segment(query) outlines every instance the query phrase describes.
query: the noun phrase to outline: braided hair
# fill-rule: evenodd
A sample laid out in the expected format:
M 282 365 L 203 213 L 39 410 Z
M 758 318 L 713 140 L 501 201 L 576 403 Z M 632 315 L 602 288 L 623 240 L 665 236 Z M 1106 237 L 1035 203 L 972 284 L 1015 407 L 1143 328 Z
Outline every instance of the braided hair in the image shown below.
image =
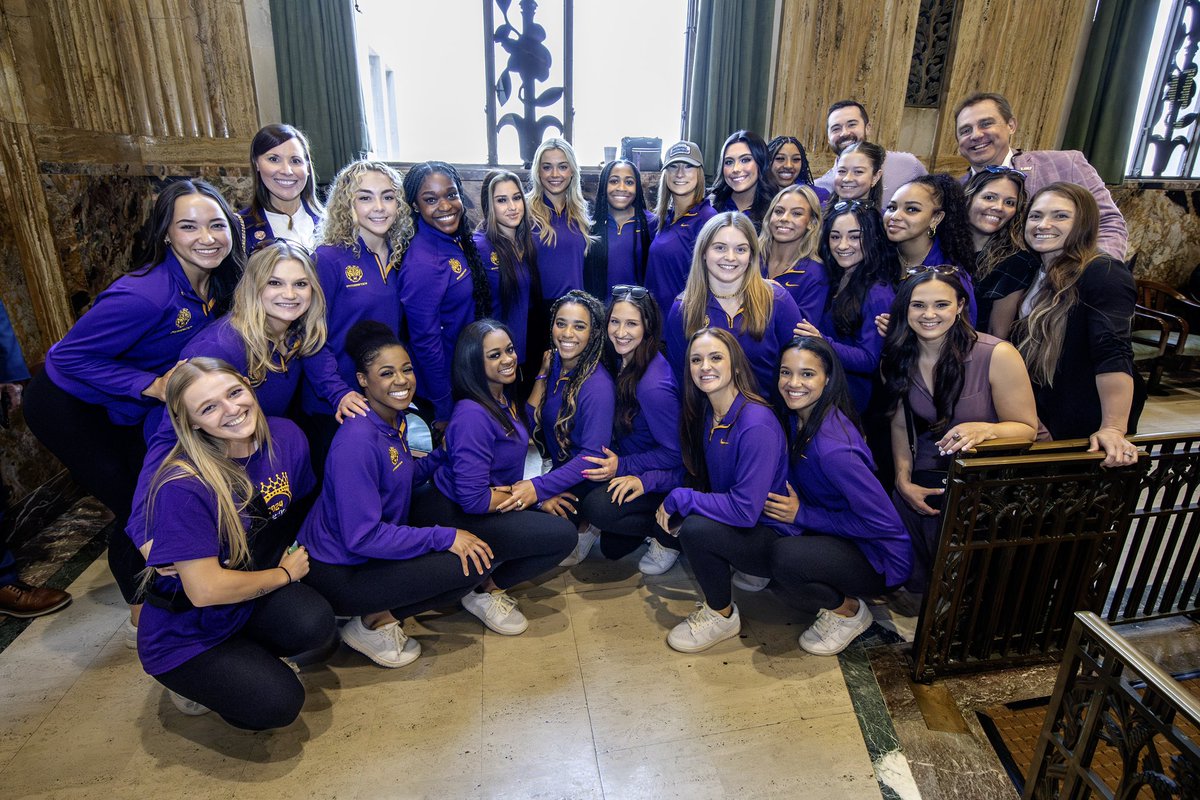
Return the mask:
M 550 310 L 550 315 L 552 329 L 560 309 L 566 305 L 574 304 L 583 306 L 588 312 L 590 327 L 587 341 L 572 372 L 568 377 L 558 417 L 553 424 L 553 437 L 555 448 L 551 449 L 545 433 L 542 416 L 546 398 L 551 390 L 548 386 L 535 412 L 534 439 L 543 453 L 550 453 L 554 460 L 561 461 L 567 458 L 578 405 L 578 398 L 582 387 L 595 371 L 600 363 L 605 337 L 604 329 L 606 317 L 603 306 L 598 299 L 580 290 L 572 290 L 554 302 Z
M 814 182 L 806 150 L 802 144 L 796 137 L 783 135 L 772 138 L 767 146 L 767 161 L 769 168 L 773 163 L 775 158 L 786 144 L 790 144 L 797 148 L 801 161 L 801 167 L 796 179 L 797 183 L 812 186 Z
M 414 165 L 404 177 L 403 186 L 406 200 L 415 216 L 419 216 L 417 198 L 426 179 L 433 174 L 442 174 L 451 180 L 464 207 L 453 236 L 463 250 L 471 276 L 473 289 L 474 319 L 482 319 L 490 316 L 492 304 L 490 286 L 477 248 L 472 237 L 471 226 L 467 217 L 467 198 L 458 172 L 451 164 L 439 161 L 428 161 Z

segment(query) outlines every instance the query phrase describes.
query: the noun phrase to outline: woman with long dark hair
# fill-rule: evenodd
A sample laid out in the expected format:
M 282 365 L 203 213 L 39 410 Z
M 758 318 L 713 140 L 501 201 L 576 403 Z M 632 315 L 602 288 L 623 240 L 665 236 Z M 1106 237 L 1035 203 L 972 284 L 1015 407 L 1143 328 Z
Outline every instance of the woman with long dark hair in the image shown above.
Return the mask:
M 832 655 L 840 652 L 873 623 L 865 600 L 903 583 L 909 573 L 913 553 L 908 534 L 884 490 L 874 476 L 875 466 L 849 395 L 844 372 L 829 342 L 815 337 L 798 337 L 782 350 L 776 389 L 788 436 L 788 481 L 786 494 L 769 494 L 764 514 L 789 526 L 788 534 L 771 541 L 769 573 L 778 592 L 793 606 L 817 619 L 799 638 L 801 648 L 815 655 Z
M 613 285 L 642 285 L 645 279 L 647 258 L 657 224 L 655 215 L 646 209 L 640 172 L 634 163 L 625 159 L 618 159 L 605 165 L 600 174 L 598 190 L 593 206 L 592 245 L 589 249 L 584 264 L 584 290 L 598 298 L 608 298 Z
M 315 489 L 305 437 L 291 421 L 264 416 L 245 377 L 220 359 L 195 358 L 175 368 L 166 386 L 166 405 L 178 442 L 153 476 L 147 514 L 153 545 L 148 557 L 147 599 L 138 630 L 137 650 L 144 670 L 169 690 L 174 703 L 184 714 L 197 715 L 213 710 L 234 727 L 259 731 L 288 725 L 298 716 L 305 698 L 304 686 L 282 658 L 317 649 L 333 639 L 334 621 L 330 605 L 310 587 L 298 583 L 310 570 L 306 548 L 289 548 L 300 513 L 294 507 Z
M 247 254 L 253 253 L 257 248 L 278 238 L 294 241 L 310 249 L 315 246 L 317 228 L 324 210 L 316 196 L 315 188 L 317 181 L 312 165 L 309 144 L 303 132 L 287 124 L 273 123 L 260 128 L 251 142 L 250 163 L 254 179 L 254 194 L 248 207 L 238 212 L 244 247 Z
M 673 488 L 655 514 L 662 530 L 678 537 L 704 597 L 697 610 L 673 628 L 666 639 L 670 647 L 682 652 L 697 653 L 740 633 L 740 614 L 732 599 L 731 568 L 751 576 L 770 575 L 770 543 L 787 528 L 764 513 L 769 493 L 786 494 L 786 448 L 782 429 L 774 412 L 757 390 L 749 363 L 732 333 L 720 328 L 701 328 L 690 337 L 687 353 L 688 381 L 683 385 L 682 458 L 697 488 Z
M 1028 373 L 1018 351 L 1006 342 L 975 331 L 966 317 L 966 291 L 956 272 L 930 268 L 903 281 L 894 301 L 881 364 L 890 414 L 897 505 L 913 537 L 916 558 L 908 589 L 919 594 L 925 591 L 937 545 L 938 519 L 944 476 L 954 455 L 994 438 L 1034 438 L 1039 427 Z
M 405 199 L 416 219 L 415 232 L 401 263 L 399 289 L 418 375 L 424 395 L 433 405 L 432 420 L 435 430 L 444 428 L 452 409 L 450 368 L 458 335 L 470 322 L 489 316 L 492 304 L 490 289 L 480 256 L 472 237 L 463 201 L 464 196 L 461 180 L 455 168 L 447 163 L 430 161 L 414 165 L 404 177 Z
M 569 520 L 527 506 L 508 513 L 499 513 L 500 504 L 511 496 L 512 485 L 523 480 L 529 437 L 513 391 L 517 378 L 517 353 L 506 325 L 486 318 L 469 324 L 460 336 L 455 353 L 453 373 L 455 404 L 432 481 L 418 493 L 412 516 L 414 524 L 447 525 L 468 529 L 488 541 L 498 565 L 489 577 L 462 598 L 462 605 L 492 630 L 505 636 L 523 633 L 529 623 L 505 590 L 541 575 L 558 564 L 577 544 L 577 531 Z
M 819 254 L 826 271 L 829 291 L 822 320 L 814 325 L 811 321 L 802 322 L 795 330 L 796 335 L 828 337 L 844 368 L 855 408 L 863 415 L 869 403 L 884 341 L 876 331 L 875 317 L 888 311 L 895 293 L 892 287 L 892 267 L 894 260 L 889 251 L 879 215 L 873 207 L 860 201 L 841 201 L 834 205 L 824 220 L 821 232 Z
M 1039 268 L 1039 259 L 1026 248 L 1022 223 L 1028 203 L 1024 172 L 1004 167 L 988 167 L 972 176 L 964 187 L 968 205 L 967 212 L 975 255 L 975 294 L 978 307 L 977 330 L 1007 340 L 1023 298 Z
M 510 331 L 520 364 L 528 365 L 533 355 L 529 346 L 528 326 L 531 313 L 540 303 L 541 291 L 536 248 L 520 180 L 514 173 L 504 170 L 492 170 L 485 175 L 481 189 L 482 218 L 473 238 L 488 279 L 492 300 L 491 316 L 503 322 Z
M 777 190 L 770 168 L 766 143 L 758 134 L 745 130 L 739 130 L 730 135 L 723 144 L 720 164 L 721 168 L 712 186 L 711 204 L 718 212 L 733 211 L 744 213 L 752 222 L 757 233 L 761 226 L 767 207 Z
M 25 419 L 31 431 L 67 468 L 73 480 L 112 511 L 115 518 L 108 552 L 109 562 L 126 602 L 136 608 L 138 591 L 135 575 L 145 564 L 124 532 L 146 450 L 144 425 L 148 414 L 164 402 L 166 385 L 184 347 L 212 321 L 227 311 L 245 261 L 240 240 L 235 234 L 232 211 L 218 191 L 203 181 L 184 180 L 168 185 L 157 197 L 147 227 L 151 247 L 144 262 L 100 292 L 90 308 L 46 355 L 45 369 L 33 378 L 25 393 Z
M 543 455 L 551 460 L 553 468 L 545 474 L 513 483 L 511 496 L 497 507 L 501 511 L 522 510 L 540 504 L 541 509 L 576 522 L 579 533 L 576 550 L 564 560 L 570 565 L 582 559 L 595 541 L 597 532 L 579 513 L 581 499 L 596 486 L 586 479 L 583 472 L 592 466 L 584 456 L 602 457 L 611 440 L 613 427 L 614 389 L 612 378 L 600 363 L 604 339 L 604 310 L 599 301 L 587 293 L 575 290 L 567 293 L 552 306 L 551 351 L 547 352 L 527 405 L 528 415 L 534 424 L 533 437 Z
M 678 387 L 669 364 L 660 352 L 661 326 L 658 307 L 644 287 L 627 285 L 614 286 L 607 312 L 607 338 L 604 344 L 603 364 L 615 381 L 616 399 L 611 449 L 604 448 L 604 457 L 584 456 L 593 466 L 582 473 L 588 480 L 604 484 L 604 491 L 592 490 L 583 501 L 582 515 L 599 531 L 602 554 L 611 559 L 621 558 L 637 549 L 645 538 L 650 538 L 649 548 L 638 564 L 643 574 L 657 575 L 669 570 L 679 556 L 677 541 L 657 527 L 654 516 L 667 491 L 682 482 L 683 474 L 678 434 L 680 401 Z
M 1027 245 L 1041 260 L 1041 267 L 1024 300 L 1013 339 L 1025 361 L 1033 384 L 1038 416 L 1055 439 L 1090 438 L 1091 450 L 1104 450 L 1106 467 L 1135 463 L 1138 451 L 1125 437 L 1135 429 L 1146 394 L 1133 364 L 1130 328 L 1137 294 L 1132 275 L 1124 264 L 1098 250 L 1099 211 L 1092 193 L 1076 184 L 1052 183 L 1039 190 L 1031 200 L 1024 226 Z

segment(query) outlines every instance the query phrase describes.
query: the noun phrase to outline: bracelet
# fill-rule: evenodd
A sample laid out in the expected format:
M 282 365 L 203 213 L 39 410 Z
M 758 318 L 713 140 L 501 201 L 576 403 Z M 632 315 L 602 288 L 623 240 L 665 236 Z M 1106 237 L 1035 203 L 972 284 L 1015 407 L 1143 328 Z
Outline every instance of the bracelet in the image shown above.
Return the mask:
M 546 380 L 548 376 L 545 374 L 540 374 L 536 376 L 535 377 L 535 381 L 539 381 Z
M 293 579 L 291 575 L 289 570 L 285 567 L 280 564 L 278 568 L 284 571 L 288 578 L 288 584 L 292 583 Z

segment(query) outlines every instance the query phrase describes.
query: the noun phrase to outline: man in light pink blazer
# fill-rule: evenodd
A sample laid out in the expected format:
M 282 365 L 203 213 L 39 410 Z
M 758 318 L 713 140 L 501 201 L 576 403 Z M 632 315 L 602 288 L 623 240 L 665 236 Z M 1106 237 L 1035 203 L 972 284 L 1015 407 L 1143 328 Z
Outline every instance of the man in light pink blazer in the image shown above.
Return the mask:
M 1010 141 L 1017 128 L 1017 121 L 1007 100 L 1001 94 L 981 92 L 969 96 L 959 103 L 955 111 L 956 133 L 960 153 L 970 164 L 970 171 L 964 181 L 976 172 L 991 166 L 1008 166 L 1025 173 L 1025 188 L 1031 198 L 1041 187 L 1057 181 L 1076 183 L 1088 189 L 1096 199 L 1100 213 L 1099 248 L 1118 259 L 1125 260 L 1128 241 L 1126 223 L 1103 181 L 1081 152 L 1074 150 L 1063 151 L 1051 150 L 1028 151 L 1012 150 Z

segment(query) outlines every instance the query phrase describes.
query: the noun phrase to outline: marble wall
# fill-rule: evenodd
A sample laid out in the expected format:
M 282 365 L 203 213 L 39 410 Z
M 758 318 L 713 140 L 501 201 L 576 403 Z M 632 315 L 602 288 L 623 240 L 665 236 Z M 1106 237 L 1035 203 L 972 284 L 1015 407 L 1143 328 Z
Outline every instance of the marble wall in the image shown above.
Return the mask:
M 1160 281 L 1175 286 L 1183 286 L 1200 261 L 1200 193 L 1195 187 L 1174 189 L 1144 188 L 1137 184 L 1127 184 L 1113 189 L 1114 199 L 1125 217 L 1130 236 L 1130 254 L 1137 253 L 1135 276 Z

